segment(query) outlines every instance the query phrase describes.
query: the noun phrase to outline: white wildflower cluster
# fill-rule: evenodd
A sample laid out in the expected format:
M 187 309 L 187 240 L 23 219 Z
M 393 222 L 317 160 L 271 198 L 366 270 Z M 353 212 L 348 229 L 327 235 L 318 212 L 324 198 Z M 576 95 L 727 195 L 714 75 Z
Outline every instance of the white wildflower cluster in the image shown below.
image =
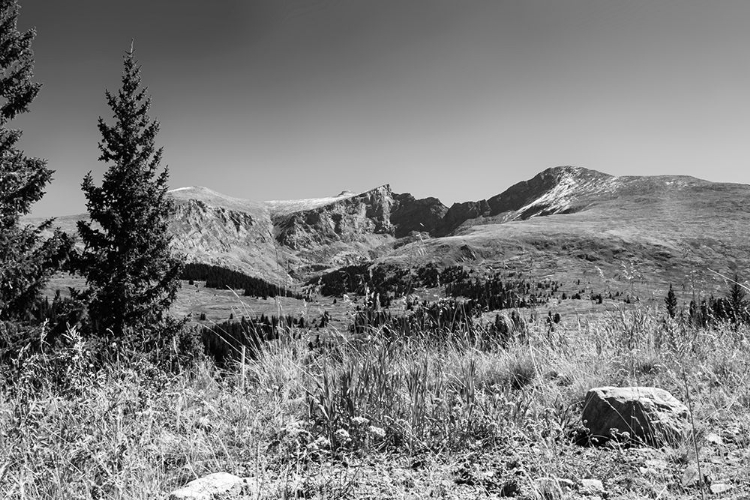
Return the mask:
M 351 439 L 351 437 L 348 431 L 344 429 L 337 429 L 334 433 L 334 437 L 337 443 L 344 444 L 348 443 Z
M 301 436 L 309 435 L 309 432 L 305 430 L 300 422 L 296 421 L 292 421 L 283 427 L 281 432 L 284 437 L 288 439 L 297 439 Z
M 369 432 L 374 438 L 379 439 L 385 439 L 386 435 L 385 429 L 378 427 L 370 425 L 368 430 Z
M 331 445 L 330 441 L 326 438 L 321 436 L 311 443 L 307 444 L 307 449 L 308 453 L 317 453 L 324 450 L 329 449 Z
M 281 451 L 290 455 L 296 456 L 303 452 L 312 440 L 312 436 L 310 432 L 305 429 L 299 421 L 290 421 L 283 426 L 276 434 L 276 441 L 271 445 L 278 446 Z
M 356 426 L 363 426 L 368 424 L 370 420 L 365 417 L 358 416 L 353 418 L 352 419 L 352 423 Z

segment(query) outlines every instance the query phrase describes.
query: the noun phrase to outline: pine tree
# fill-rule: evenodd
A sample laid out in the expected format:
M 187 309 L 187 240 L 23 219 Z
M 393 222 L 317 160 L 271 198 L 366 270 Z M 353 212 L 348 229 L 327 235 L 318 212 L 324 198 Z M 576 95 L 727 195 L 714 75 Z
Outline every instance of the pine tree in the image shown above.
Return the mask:
M 102 139 L 99 146 L 101 153 L 99 160 L 109 164 L 100 187 L 95 186 L 90 171 L 84 179 L 82 185 L 91 222 L 79 221 L 78 232 L 85 246 L 81 259 L 81 268 L 89 287 L 82 296 L 87 300 L 91 326 L 97 334 L 121 337 L 157 327 L 163 323 L 165 313 L 176 297 L 182 264 L 170 254 L 171 237 L 168 231 L 169 220 L 174 208 L 172 200 L 167 195 L 168 167 L 158 174 L 163 150 L 155 147 L 155 138 L 159 130 L 159 123 L 148 116 L 151 100 L 141 86 L 140 67 L 135 60 L 132 44 L 130 50 L 125 54 L 121 88 L 116 95 L 106 91 L 106 99 L 113 112 L 114 124 L 109 126 L 100 116 L 98 126 Z
M 29 111 L 29 107 L 41 88 L 41 84 L 33 82 L 33 53 L 30 47 L 36 33 L 33 29 L 20 33 L 17 28 L 17 21 L 19 8 L 15 0 L 0 0 L 0 109 L 0 320 L 24 320 L 29 318 L 31 311 L 47 279 L 62 263 L 69 245 L 67 239 L 57 229 L 51 238 L 43 240 L 40 234 L 50 228 L 53 221 L 49 219 L 37 227 L 22 224 L 20 218 L 30 212 L 32 205 L 43 197 L 46 185 L 51 181 L 53 171 L 48 169 L 45 160 L 27 157 L 15 147 L 22 134 L 20 130 L 7 128 L 8 123 L 19 115 Z
M 677 310 L 677 300 L 671 284 L 666 298 L 665 299 L 665 303 L 668 314 L 670 318 L 675 318 Z
M 731 312 L 730 312 L 733 323 L 737 323 L 742 321 L 746 314 L 745 292 L 742 286 L 739 282 L 739 278 L 737 274 L 735 274 L 729 294 L 729 301 Z

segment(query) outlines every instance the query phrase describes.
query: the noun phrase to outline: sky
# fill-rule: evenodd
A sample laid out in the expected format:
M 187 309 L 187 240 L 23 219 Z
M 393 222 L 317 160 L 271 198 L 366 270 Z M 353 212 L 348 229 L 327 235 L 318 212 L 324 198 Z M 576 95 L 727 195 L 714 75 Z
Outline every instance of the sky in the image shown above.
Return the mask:
M 552 166 L 575 165 L 617 175 L 690 175 L 714 181 L 750 183 L 750 3 L 746 0 L 259 0 L 67 0 L 20 0 L 19 29 L 35 28 L 35 79 L 44 85 L 30 112 L 10 124 L 25 131 L 20 145 L 28 155 L 44 158 L 56 173 L 44 199 L 33 208 L 36 216 L 68 215 L 86 211 L 80 183 L 88 171 L 98 180 L 108 165 L 99 162 L 97 117 L 113 122 L 103 92 L 119 90 L 123 56 L 132 40 L 152 102 L 151 115 L 162 124 L 156 143 L 164 148 L 164 164 L 170 167 L 170 187 L 204 186 L 231 196 L 259 201 L 333 196 L 344 190 L 360 192 L 388 183 L 396 193 L 411 192 L 416 198 L 435 196 L 446 204 L 488 198 Z

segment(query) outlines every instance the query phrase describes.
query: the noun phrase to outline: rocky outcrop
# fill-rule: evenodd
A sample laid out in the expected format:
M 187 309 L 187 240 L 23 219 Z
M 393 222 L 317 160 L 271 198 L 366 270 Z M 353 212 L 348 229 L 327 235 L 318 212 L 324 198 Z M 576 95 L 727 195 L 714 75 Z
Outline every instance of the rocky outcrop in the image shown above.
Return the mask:
M 448 210 L 446 206 L 441 203 L 439 199 L 432 197 L 421 199 L 417 199 L 409 193 L 393 195 L 394 203 L 392 208 L 390 221 L 395 228 L 395 237 L 400 238 L 410 235 L 413 232 L 426 232 L 431 233 L 438 227 Z
M 394 201 L 390 187 L 386 185 L 358 195 L 353 196 L 310 210 L 304 210 L 275 217 L 273 221 L 276 227 L 276 238 L 279 243 L 295 250 L 341 242 L 351 243 L 362 240 L 364 236 L 372 234 L 395 235 L 395 229 L 391 221 L 391 211 Z
M 397 238 L 415 231 L 430 231 L 438 224 L 447 209 L 435 198 L 417 200 L 409 194 L 393 194 L 388 184 L 360 194 L 345 192 L 335 197 L 258 203 L 225 196 L 205 188 L 182 188 L 171 192 L 178 208 L 170 228 L 175 236 L 173 248 L 187 257 L 186 261 L 218 265 L 266 279 L 288 279 L 287 272 L 303 276 L 315 269 L 333 268 L 369 261 Z
M 289 279 L 288 273 L 296 271 L 300 277 L 316 269 L 334 268 L 369 261 L 388 252 L 397 239 L 407 238 L 415 233 L 427 233 L 433 236 L 446 236 L 462 225 L 497 223 L 560 212 L 571 207 L 569 202 L 591 178 L 609 178 L 604 174 L 573 167 L 559 167 L 546 170 L 530 180 L 519 183 L 502 193 L 487 200 L 454 204 L 449 210 L 436 198 L 417 199 L 409 193 L 394 194 L 388 184 L 360 194 L 344 192 L 334 197 L 257 203 L 220 194 L 205 188 L 181 188 L 171 192 L 177 204 L 177 213 L 171 229 L 175 235 L 174 248 L 186 256 L 186 260 L 224 266 L 266 279 Z M 461 259 L 476 261 L 478 256 L 472 249 L 462 249 Z
M 501 193 L 486 200 L 453 204 L 435 231 L 435 236 L 444 236 L 452 232 L 465 222 L 480 218 L 486 218 L 488 223 L 502 223 L 517 220 L 526 220 L 532 217 L 574 212 L 586 205 L 580 201 L 586 196 L 592 193 L 605 191 L 607 185 L 614 177 L 609 175 L 579 167 L 564 166 L 547 169 L 529 180 L 517 183 Z
M 598 387 L 590 390 L 587 394 L 582 419 L 594 438 L 604 441 L 625 433 L 646 443 L 655 446 L 662 446 L 666 444 L 675 444 L 685 437 L 689 431 L 687 407 L 665 390 L 652 387 Z
M 285 277 L 283 268 L 277 260 L 277 254 L 273 235 L 273 228 L 268 211 L 260 207 L 240 207 L 228 208 L 217 203 L 198 199 L 177 200 L 175 217 L 170 225 L 170 229 L 174 236 L 172 246 L 174 250 L 185 256 L 185 261 L 218 265 L 243 272 L 250 275 L 270 280 Z
M 489 216 L 491 210 L 487 200 L 482 200 L 477 202 L 466 202 L 453 204 L 447 212 L 434 231 L 434 236 L 445 236 L 454 230 L 466 221 L 471 219 L 475 219 L 481 217 Z
M 192 481 L 183 487 L 173 492 L 169 496 L 169 500 L 226 500 L 240 498 L 241 495 L 249 493 L 248 482 L 245 480 L 234 475 L 224 472 L 217 472 Z

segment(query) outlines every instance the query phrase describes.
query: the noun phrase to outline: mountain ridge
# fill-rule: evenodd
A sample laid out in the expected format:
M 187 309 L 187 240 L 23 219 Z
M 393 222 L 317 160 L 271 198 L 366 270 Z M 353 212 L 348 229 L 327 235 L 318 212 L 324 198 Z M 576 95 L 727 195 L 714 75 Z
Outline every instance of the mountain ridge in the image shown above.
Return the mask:
M 351 264 L 386 263 L 404 265 L 418 261 L 442 264 L 493 262 L 517 258 L 519 253 L 544 255 L 549 261 L 557 245 L 565 254 L 571 248 L 597 263 L 629 253 L 632 258 L 639 256 L 648 261 L 665 260 L 655 269 L 663 271 L 680 251 L 700 262 L 750 264 L 750 251 L 737 235 L 739 228 L 750 222 L 750 186 L 711 182 L 687 176 L 616 176 L 580 167 L 552 167 L 487 199 L 443 205 L 436 197 L 417 199 L 409 193 L 394 193 L 388 183 L 358 194 L 346 190 L 333 197 L 258 202 L 227 196 L 205 187 L 184 187 L 169 191 L 177 211 L 171 225 L 174 249 L 188 261 L 219 265 L 268 280 L 299 281 Z M 74 231 L 75 217 L 63 217 L 64 230 Z M 639 244 L 644 250 L 632 252 Z

